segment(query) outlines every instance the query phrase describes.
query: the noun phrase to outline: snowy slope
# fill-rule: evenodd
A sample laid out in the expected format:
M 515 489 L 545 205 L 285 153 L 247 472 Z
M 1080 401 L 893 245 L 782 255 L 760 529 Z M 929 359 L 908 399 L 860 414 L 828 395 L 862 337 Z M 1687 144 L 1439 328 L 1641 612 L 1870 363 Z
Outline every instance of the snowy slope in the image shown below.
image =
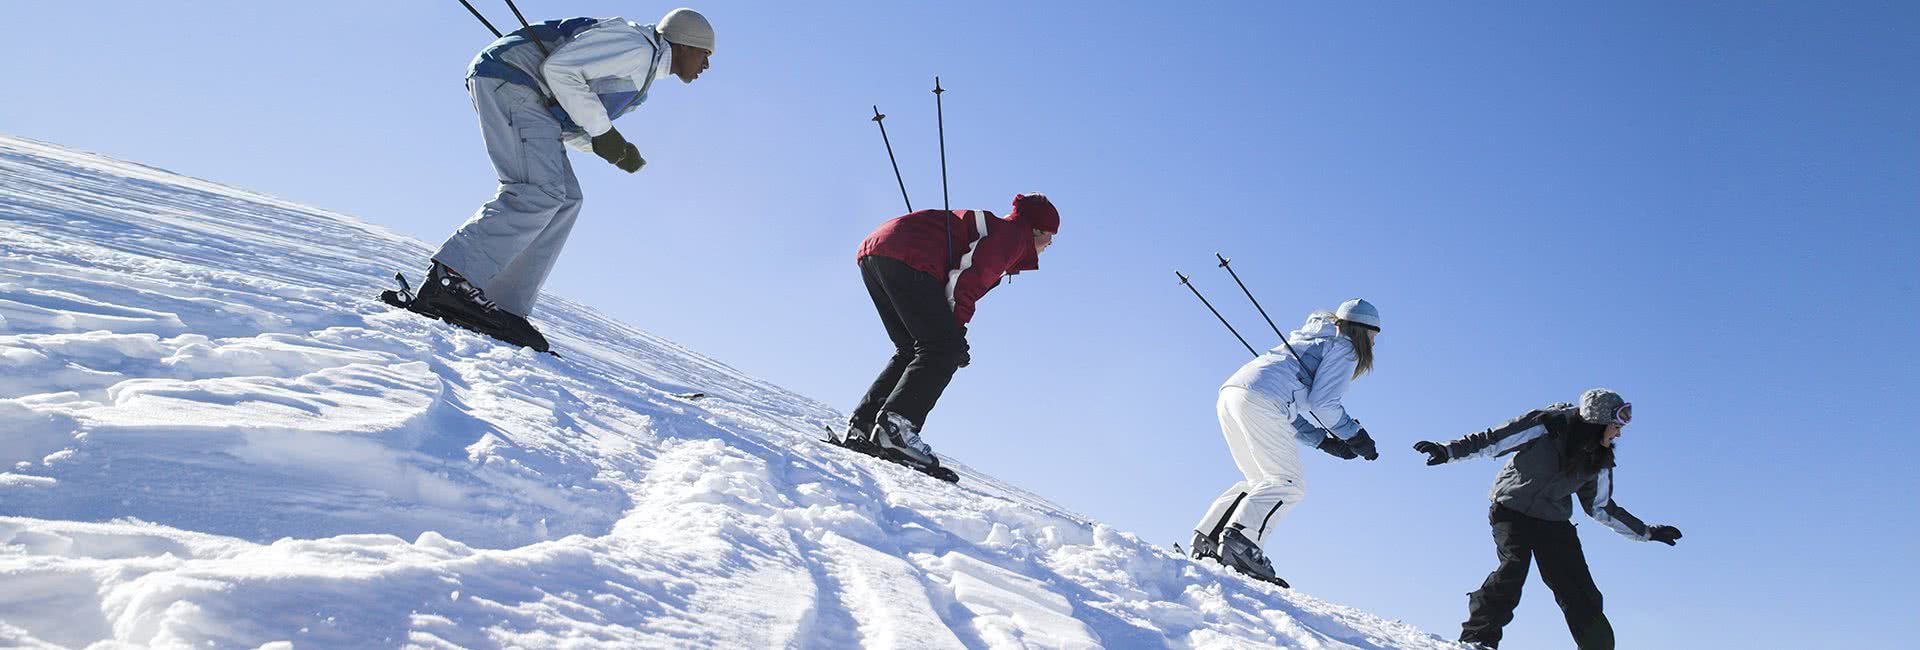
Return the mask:
M 418 270 L 429 248 L 350 218 L 150 168 L 0 136 L 0 638 L 0 647 L 877 647 L 1115 647 L 1456 648 L 1431 634 L 1194 563 L 959 466 L 964 483 L 955 487 L 810 441 L 823 424 L 843 419 L 827 405 L 788 392 L 566 300 L 549 297 L 536 315 L 566 359 L 505 348 L 478 336 L 388 309 L 371 299 L 397 269 Z M 693 402 L 671 396 L 691 389 L 710 396 Z

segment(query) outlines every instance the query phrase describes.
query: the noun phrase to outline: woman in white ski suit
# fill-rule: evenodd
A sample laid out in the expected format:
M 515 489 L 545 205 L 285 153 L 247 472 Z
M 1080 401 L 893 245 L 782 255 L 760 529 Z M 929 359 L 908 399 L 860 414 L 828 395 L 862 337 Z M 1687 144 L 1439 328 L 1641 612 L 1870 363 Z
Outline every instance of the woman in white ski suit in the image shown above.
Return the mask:
M 1379 312 L 1363 299 L 1344 302 L 1334 313 L 1316 312 L 1288 340 L 1240 368 L 1221 387 L 1216 409 L 1228 447 L 1245 478 L 1223 491 L 1196 525 L 1192 552 L 1195 557 L 1216 557 L 1246 573 L 1251 567 L 1240 567 L 1229 553 L 1236 541 L 1251 545 L 1252 560 L 1265 564 L 1257 548 L 1277 521 L 1304 497 L 1303 473 L 1295 439 L 1342 458 L 1378 458 L 1373 441 L 1362 426 L 1348 415 L 1341 402 L 1353 379 L 1371 368 L 1373 340 L 1379 331 Z M 1316 426 L 1309 413 L 1328 428 Z

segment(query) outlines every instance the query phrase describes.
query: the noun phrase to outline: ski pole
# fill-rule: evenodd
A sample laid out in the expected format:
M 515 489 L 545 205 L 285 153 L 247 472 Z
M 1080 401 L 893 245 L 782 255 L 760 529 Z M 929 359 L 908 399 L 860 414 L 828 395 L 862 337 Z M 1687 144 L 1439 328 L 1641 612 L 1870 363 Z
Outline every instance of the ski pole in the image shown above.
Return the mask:
M 477 19 L 497 38 L 502 37 L 502 33 L 498 30 L 472 5 L 466 0 L 460 0 L 461 4 L 467 8 L 473 16 Z
M 538 35 L 533 32 L 530 25 L 515 5 L 512 0 L 505 0 L 507 5 L 526 30 L 528 39 L 533 41 L 542 53 L 543 58 L 550 56 L 550 52 L 539 39 Z
M 1241 280 L 1230 266 L 1230 260 L 1216 252 L 1219 267 L 1227 270 L 1237 284 L 1243 291 L 1269 325 L 1286 345 L 1291 352 L 1291 345 L 1286 343 L 1286 336 L 1281 332 Z
M 1298 352 L 1292 348 L 1285 334 L 1281 332 L 1241 280 L 1230 266 L 1230 260 L 1216 251 L 1219 267 L 1226 269 L 1276 334 L 1289 352 L 1297 361 L 1302 359 Z M 1317 417 L 1312 411 L 1308 409 L 1307 414 L 1319 428 L 1332 432 Z M 1309 389 L 1313 383 L 1315 373 L 1309 371 L 1308 376 Z
M 896 159 L 885 130 L 883 121 L 886 116 L 878 111 L 877 105 L 873 105 L 874 117 L 870 119 L 878 125 L 891 163 L 905 203 L 909 213 L 913 212 Z
M 1204 297 L 1189 281 L 1189 277 L 1177 270 L 1175 272 L 1182 285 L 1190 289 L 1194 294 L 1229 330 L 1256 359 L 1260 355 L 1214 307 Z
M 946 159 L 944 145 L 944 128 L 943 107 L 941 99 L 944 90 L 940 85 L 939 77 L 936 75 L 936 86 L 932 91 L 936 96 L 937 122 L 941 165 L 943 200 L 943 210 L 951 210 L 948 187 Z

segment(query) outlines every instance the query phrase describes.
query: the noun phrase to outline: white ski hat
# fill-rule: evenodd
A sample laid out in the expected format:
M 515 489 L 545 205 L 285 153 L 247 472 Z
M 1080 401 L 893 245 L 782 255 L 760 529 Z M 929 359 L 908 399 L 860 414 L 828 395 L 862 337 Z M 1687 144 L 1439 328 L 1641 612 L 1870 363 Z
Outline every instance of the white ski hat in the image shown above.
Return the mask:
M 1340 304 L 1335 313 L 1336 318 L 1369 327 L 1375 330 L 1380 330 L 1380 315 L 1376 308 L 1370 303 L 1362 299 L 1355 298 Z
M 678 8 L 667 13 L 658 24 L 657 29 L 664 38 L 671 43 L 704 49 L 710 52 L 714 50 L 715 38 L 714 31 L 708 20 L 697 11 L 687 8 Z

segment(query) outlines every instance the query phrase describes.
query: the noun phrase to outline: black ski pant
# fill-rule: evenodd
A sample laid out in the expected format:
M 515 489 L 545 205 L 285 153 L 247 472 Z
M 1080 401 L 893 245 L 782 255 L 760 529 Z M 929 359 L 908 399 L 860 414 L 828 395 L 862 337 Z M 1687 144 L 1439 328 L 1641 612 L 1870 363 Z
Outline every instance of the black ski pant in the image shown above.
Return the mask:
M 959 325 L 947 300 L 945 286 L 940 279 L 891 258 L 869 255 L 858 260 L 866 287 L 888 335 L 895 347 L 895 352 L 853 412 L 853 425 L 871 428 L 882 410 L 902 415 L 919 429 L 958 369 L 970 361 L 965 329 Z
M 1528 574 L 1530 561 L 1538 564 L 1542 580 L 1553 593 L 1579 650 L 1613 650 L 1614 633 L 1602 610 L 1602 596 L 1593 581 L 1573 524 L 1566 521 L 1549 521 L 1528 516 L 1496 504 L 1489 516 L 1499 564 L 1478 590 L 1469 594 L 1469 618 L 1463 625 L 1460 640 L 1497 648 L 1503 627 L 1511 621 Z

